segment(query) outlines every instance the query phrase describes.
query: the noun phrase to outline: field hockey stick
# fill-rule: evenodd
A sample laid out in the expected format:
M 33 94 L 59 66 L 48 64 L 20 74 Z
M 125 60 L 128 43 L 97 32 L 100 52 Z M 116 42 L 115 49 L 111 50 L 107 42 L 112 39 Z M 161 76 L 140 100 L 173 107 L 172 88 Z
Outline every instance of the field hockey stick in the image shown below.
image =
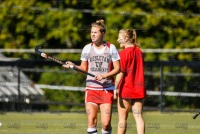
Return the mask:
M 70 68 L 76 71 L 80 72 L 84 74 L 89 75 L 93 77 L 94 77 L 96 76 L 92 74 L 78 68 L 74 65 L 70 65 Z M 55 58 L 50 56 L 45 53 L 46 54 L 48 59 L 52 59 L 51 60 L 58 63 L 62 65 L 65 65 L 65 62 L 59 60 Z M 35 52 L 39 55 L 41 56 L 42 52 L 43 54 L 44 52 L 39 51 L 39 50 L 41 47 L 40 46 L 36 46 L 35 48 Z
M 193 116 L 193 120 L 194 118 L 195 120 L 200 113 L 200 111 L 199 111 Z

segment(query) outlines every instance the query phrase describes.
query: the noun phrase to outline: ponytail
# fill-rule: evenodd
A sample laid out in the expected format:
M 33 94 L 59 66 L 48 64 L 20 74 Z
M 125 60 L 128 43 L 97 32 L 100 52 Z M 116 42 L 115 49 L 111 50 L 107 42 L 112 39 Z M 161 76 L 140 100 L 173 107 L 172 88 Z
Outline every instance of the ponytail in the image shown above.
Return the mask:
M 132 35 L 131 39 L 132 37 L 132 42 L 135 46 L 140 47 L 140 45 L 137 41 L 137 34 L 135 29 L 132 29 Z
M 137 37 L 136 30 L 134 29 L 122 29 L 118 32 L 123 32 L 126 37 L 128 37 L 129 41 L 132 43 L 134 43 L 132 44 L 138 47 L 140 47 L 140 45 L 137 41 Z

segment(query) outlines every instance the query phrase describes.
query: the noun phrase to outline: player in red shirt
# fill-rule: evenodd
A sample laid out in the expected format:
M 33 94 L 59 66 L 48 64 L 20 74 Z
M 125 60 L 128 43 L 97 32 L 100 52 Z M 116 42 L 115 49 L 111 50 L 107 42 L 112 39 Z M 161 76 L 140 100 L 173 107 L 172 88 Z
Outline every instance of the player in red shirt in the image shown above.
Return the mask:
M 116 82 L 116 90 L 114 91 L 118 91 L 118 119 L 119 117 L 118 126 L 118 134 L 123 134 L 126 132 L 127 120 L 128 114 L 131 107 L 132 109 L 133 115 L 135 119 L 136 123 L 137 133 L 140 134 L 144 134 L 145 132 L 144 121 L 142 117 L 142 113 L 143 103 L 146 93 L 144 81 L 144 73 L 143 58 L 142 53 L 137 42 L 136 35 L 136 31 L 132 29 L 123 29 L 119 31 L 118 40 L 116 40 L 120 43 L 120 47 L 125 49 L 119 52 L 120 56 L 120 61 L 121 71 L 116 77 L 115 84 Z M 116 93 L 115 96 L 116 98 Z

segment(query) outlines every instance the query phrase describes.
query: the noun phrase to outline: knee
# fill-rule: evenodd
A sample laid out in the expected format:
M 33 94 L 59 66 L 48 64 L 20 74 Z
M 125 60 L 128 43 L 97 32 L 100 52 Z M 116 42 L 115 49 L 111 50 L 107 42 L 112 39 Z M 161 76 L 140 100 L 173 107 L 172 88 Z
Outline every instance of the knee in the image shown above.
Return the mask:
M 142 118 L 142 110 L 140 109 L 134 109 L 133 111 L 133 115 L 135 119 L 139 119 Z

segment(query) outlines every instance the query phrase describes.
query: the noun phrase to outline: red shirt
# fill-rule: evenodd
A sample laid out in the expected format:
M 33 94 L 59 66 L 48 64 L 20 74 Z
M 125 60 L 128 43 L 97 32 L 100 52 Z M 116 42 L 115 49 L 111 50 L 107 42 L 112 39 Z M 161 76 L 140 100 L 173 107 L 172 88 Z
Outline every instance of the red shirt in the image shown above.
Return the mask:
M 134 46 L 135 47 L 129 47 L 119 52 L 120 58 L 121 72 L 125 73 L 124 74 L 124 76 L 121 81 L 119 87 L 119 97 L 122 98 L 134 99 L 143 98 L 146 96 L 146 92 L 144 78 L 144 73 L 143 56 L 141 51 L 138 47 Z

